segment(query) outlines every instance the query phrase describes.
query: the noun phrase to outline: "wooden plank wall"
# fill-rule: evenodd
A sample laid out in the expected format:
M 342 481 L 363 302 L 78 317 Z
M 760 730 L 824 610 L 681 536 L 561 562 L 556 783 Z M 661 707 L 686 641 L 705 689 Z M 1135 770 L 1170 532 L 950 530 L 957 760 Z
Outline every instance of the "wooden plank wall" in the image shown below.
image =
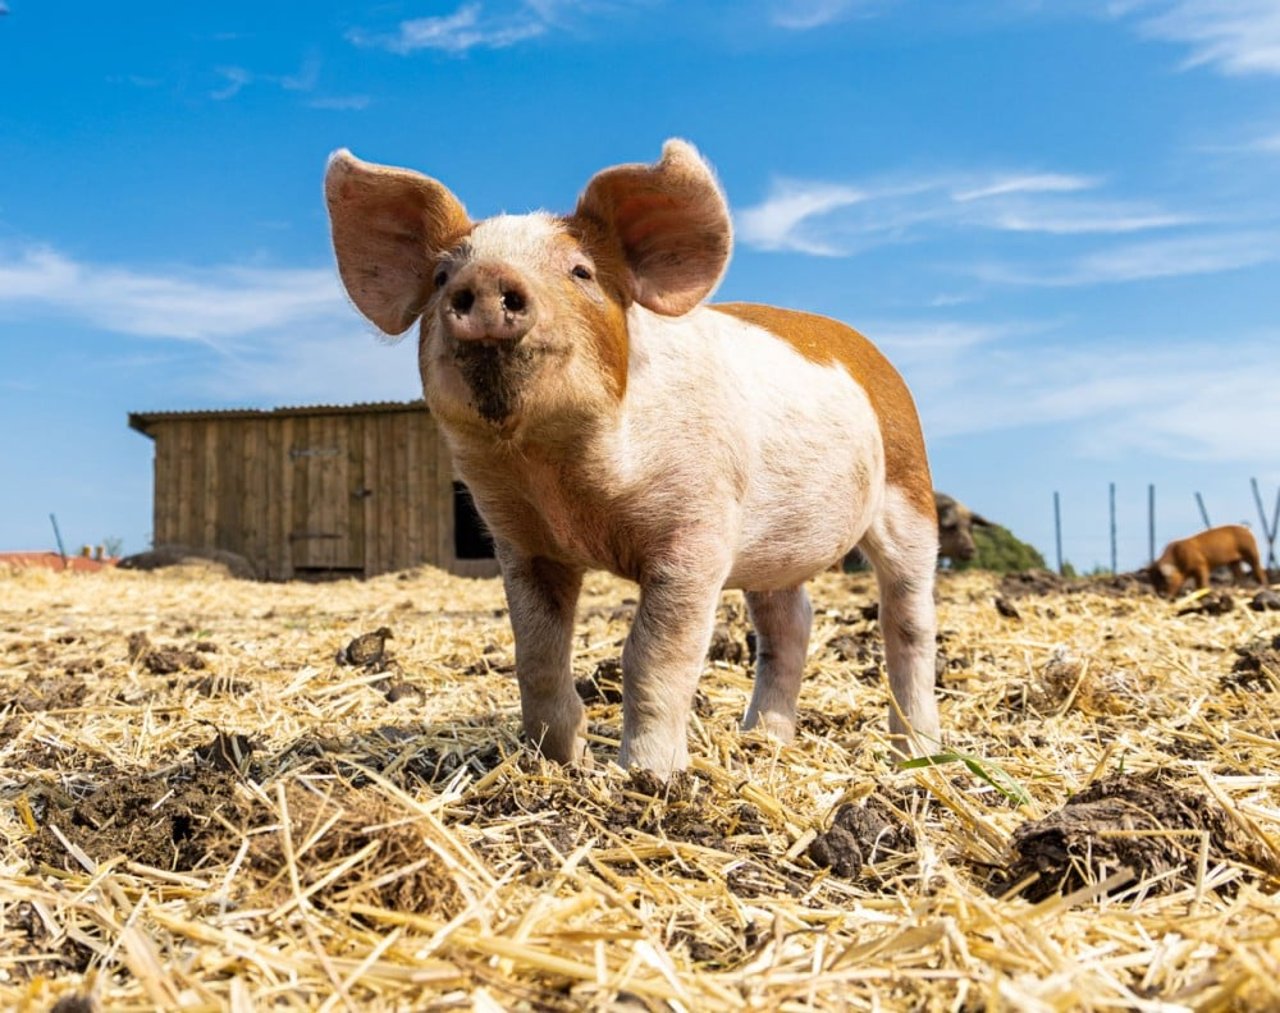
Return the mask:
M 458 560 L 454 554 L 452 472 L 445 441 L 426 410 L 228 418 L 163 420 L 155 425 L 154 542 L 231 550 L 248 557 L 267 579 L 290 579 L 300 567 L 362 568 L 366 576 L 428 563 L 463 575 L 488 576 L 498 573 L 495 561 Z M 309 540 L 291 536 L 333 531 L 341 539 Z

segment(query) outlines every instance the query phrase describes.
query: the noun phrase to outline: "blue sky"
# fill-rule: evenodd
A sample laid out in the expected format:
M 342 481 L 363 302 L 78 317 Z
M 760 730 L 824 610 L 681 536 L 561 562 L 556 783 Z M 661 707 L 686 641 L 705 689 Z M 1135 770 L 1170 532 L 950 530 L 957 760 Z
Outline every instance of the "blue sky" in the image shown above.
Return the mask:
M 1257 475 L 1270 505 L 1280 478 L 1280 8 L 1279 0 L 745 0 L 727 4 L 655 0 L 464 0 L 460 2 L 116 4 L 5 0 L 0 18 L 0 391 L 0 549 L 51 547 L 50 510 L 73 545 L 117 535 L 132 552 L 149 544 L 152 443 L 126 428 L 127 411 L 403 399 L 419 393 L 412 344 L 381 345 L 343 299 L 332 263 L 319 184 L 328 152 L 345 145 L 365 159 L 414 167 L 447 182 L 474 214 L 569 209 L 592 172 L 612 163 L 655 159 L 666 136 L 690 138 L 716 166 L 736 216 L 737 250 L 718 298 L 770 302 L 839 316 L 876 340 L 905 374 L 921 407 L 937 484 L 1052 554 L 1052 491 L 1063 494 L 1065 555 L 1081 568 L 1108 561 L 1107 482 L 1117 481 L 1122 568 L 1146 562 L 1146 485 L 1157 484 L 1159 542 L 1199 527 L 1193 492 L 1202 491 L 1214 524 L 1255 519 L 1248 479 Z

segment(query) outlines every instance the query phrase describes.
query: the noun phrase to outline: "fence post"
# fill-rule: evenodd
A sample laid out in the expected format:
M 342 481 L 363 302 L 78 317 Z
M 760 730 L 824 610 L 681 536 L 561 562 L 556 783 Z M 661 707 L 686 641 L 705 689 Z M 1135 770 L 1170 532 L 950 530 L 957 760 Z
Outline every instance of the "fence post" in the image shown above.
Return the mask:
M 1155 488 L 1154 484 L 1149 484 L 1148 491 L 1148 510 L 1149 532 L 1149 560 L 1153 562 L 1155 559 L 1155 546 L 1156 542 L 1155 531 Z
M 1204 526 L 1207 529 L 1212 526 L 1202 497 L 1201 493 L 1197 490 L 1195 497 Z
M 1057 569 L 1058 574 L 1062 576 L 1063 570 L 1060 500 L 1059 494 L 1056 490 L 1053 496 L 1054 504 L 1055 542 L 1056 547 Z
M 1268 554 L 1267 565 L 1269 569 L 1276 566 L 1275 543 L 1277 533 L 1280 528 L 1280 489 L 1277 490 L 1276 506 L 1269 524 L 1262 500 L 1258 483 L 1256 477 L 1250 479 L 1253 495 L 1263 531 L 1268 543 Z
M 1116 514 L 1116 484 L 1112 481 L 1109 485 L 1109 516 L 1111 575 L 1117 574 L 1117 537 Z

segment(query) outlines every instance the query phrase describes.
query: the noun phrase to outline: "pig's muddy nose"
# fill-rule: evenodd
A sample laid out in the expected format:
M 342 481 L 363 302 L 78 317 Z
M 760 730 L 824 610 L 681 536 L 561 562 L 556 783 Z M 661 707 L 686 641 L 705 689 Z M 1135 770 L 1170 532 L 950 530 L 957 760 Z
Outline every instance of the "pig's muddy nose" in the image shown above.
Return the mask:
M 458 273 L 444 293 L 442 314 L 445 331 L 451 337 L 460 341 L 504 340 L 515 341 L 525 336 L 535 324 L 537 317 L 536 306 L 527 283 L 517 271 L 504 265 L 477 264 Z

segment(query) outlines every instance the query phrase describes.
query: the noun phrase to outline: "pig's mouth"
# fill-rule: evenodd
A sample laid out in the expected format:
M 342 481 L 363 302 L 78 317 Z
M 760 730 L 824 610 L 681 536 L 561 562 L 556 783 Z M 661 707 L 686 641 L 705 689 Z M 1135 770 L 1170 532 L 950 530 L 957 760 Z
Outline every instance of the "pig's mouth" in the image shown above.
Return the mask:
M 500 424 L 511 418 L 519 408 L 523 389 L 532 375 L 540 355 L 538 350 L 525 341 L 495 339 L 460 341 L 453 349 L 453 359 L 471 392 L 471 405 L 482 418 L 491 423 Z

